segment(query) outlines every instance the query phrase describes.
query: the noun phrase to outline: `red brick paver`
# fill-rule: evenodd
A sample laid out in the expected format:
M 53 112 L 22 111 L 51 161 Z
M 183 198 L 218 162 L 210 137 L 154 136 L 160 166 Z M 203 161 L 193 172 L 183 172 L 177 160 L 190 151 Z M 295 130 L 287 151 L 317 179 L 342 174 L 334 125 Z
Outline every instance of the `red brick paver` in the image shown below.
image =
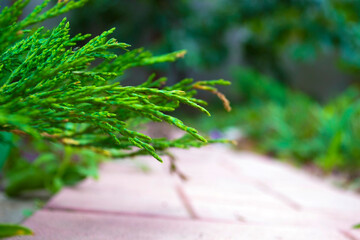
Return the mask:
M 94 240 L 129 239 L 154 240 L 182 240 L 209 239 L 240 240 L 244 239 L 259 240 L 268 240 L 287 239 L 296 240 L 309 239 L 344 240 L 348 239 L 334 229 L 325 230 L 320 228 L 307 228 L 303 229 L 291 226 L 246 225 L 242 224 L 195 221 L 184 219 L 151 218 L 136 216 L 100 214 L 69 212 L 41 210 L 33 217 L 26 224 L 38 233 L 37 239 L 58 240 L 70 239 L 75 240 L 89 239 Z
M 169 164 L 160 164 L 149 157 L 107 163 L 102 166 L 100 181 L 87 180 L 73 188 L 66 188 L 53 198 L 44 208 L 24 223 L 35 231 L 36 235 L 32 237 L 21 237 L 17 239 L 62 240 L 81 240 L 85 239 L 98 240 L 177 239 L 200 239 L 299 240 L 349 240 L 360 239 L 360 232 L 351 228 L 355 224 L 360 222 L 360 197 L 352 193 L 336 189 L 323 181 L 289 166 L 252 153 L 242 152 L 234 152 L 224 147 L 215 145 L 201 149 L 183 150 L 173 150 L 178 160 L 178 168 L 187 175 L 188 181 L 181 181 L 176 176 L 168 174 Z M 144 164 L 149 168 L 150 172 L 143 172 Z

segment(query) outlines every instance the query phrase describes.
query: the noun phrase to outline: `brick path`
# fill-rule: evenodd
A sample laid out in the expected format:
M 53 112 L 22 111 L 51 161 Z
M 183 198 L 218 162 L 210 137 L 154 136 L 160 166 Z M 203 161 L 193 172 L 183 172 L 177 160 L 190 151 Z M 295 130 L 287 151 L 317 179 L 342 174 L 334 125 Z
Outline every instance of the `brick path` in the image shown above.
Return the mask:
M 64 189 L 50 201 L 44 209 L 38 212 L 24 223 L 36 232 L 35 237 L 22 237 L 17 239 L 62 240 L 138 240 L 168 240 L 177 239 L 230 240 L 234 239 L 251 240 L 347 240 L 360 239 L 360 231 L 350 229 L 353 224 L 360 222 L 360 197 L 352 193 L 339 190 L 316 178 L 289 166 L 249 152 L 234 152 L 217 145 L 200 149 L 184 150 L 173 150 L 177 157 L 179 169 L 187 175 L 190 180 L 183 182 L 178 177 L 168 174 L 169 164 L 160 164 L 150 157 L 142 157 L 136 160 L 127 160 L 107 163 L 102 166 L 100 181 L 86 180 L 76 187 Z M 146 173 L 140 169 L 145 164 L 150 168 L 150 172 Z

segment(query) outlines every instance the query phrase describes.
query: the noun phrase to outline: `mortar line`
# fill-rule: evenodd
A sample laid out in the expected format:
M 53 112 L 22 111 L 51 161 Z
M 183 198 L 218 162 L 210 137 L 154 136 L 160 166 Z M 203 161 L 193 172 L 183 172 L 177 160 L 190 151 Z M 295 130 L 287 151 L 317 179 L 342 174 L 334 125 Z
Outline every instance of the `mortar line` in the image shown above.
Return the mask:
M 196 213 L 191 203 L 191 202 L 188 197 L 184 191 L 181 186 L 177 185 L 176 184 L 175 188 L 178 195 L 186 210 L 192 219 L 199 219 L 199 217 Z
M 78 214 L 90 214 L 116 216 L 121 217 L 119 216 L 128 217 L 137 217 L 155 219 L 165 219 L 177 221 L 197 221 L 209 223 L 213 223 L 234 224 L 239 224 L 239 222 L 237 221 L 219 219 L 203 218 L 199 218 L 193 219 L 188 217 L 170 216 L 154 214 L 140 213 L 133 212 L 111 211 L 98 210 L 80 209 L 75 209 L 63 207 L 46 207 L 40 210 L 42 211 L 57 212 L 62 212 Z
M 344 236 L 350 240 L 358 240 L 358 238 L 357 238 L 350 233 L 344 230 L 339 230 L 340 233 Z
M 49 211 L 55 211 L 73 213 L 84 213 L 104 215 L 121 216 L 143 217 L 150 218 L 166 219 L 179 220 L 187 220 L 190 218 L 183 216 L 185 217 L 177 216 L 170 216 L 158 214 L 145 213 L 137 212 L 114 211 L 99 210 L 89 209 L 79 209 L 63 207 L 46 207 L 40 210 Z
M 255 185 L 266 194 L 270 195 L 275 198 L 282 202 L 287 206 L 299 212 L 302 208 L 299 204 L 290 198 L 283 194 L 275 190 L 266 184 L 258 180 L 253 178 L 249 178 L 250 182 Z M 237 177 L 237 172 L 234 170 L 238 167 L 235 166 L 227 160 L 222 166 L 233 174 Z M 228 164 L 232 165 L 231 166 L 230 168 L 227 164 Z
M 258 181 L 256 181 L 257 186 L 264 191 L 264 193 L 268 194 L 272 196 L 286 204 L 288 206 L 297 211 L 299 211 L 303 208 L 300 205 L 290 198 L 283 194 L 277 191 L 270 187 L 266 184 L 262 182 Z

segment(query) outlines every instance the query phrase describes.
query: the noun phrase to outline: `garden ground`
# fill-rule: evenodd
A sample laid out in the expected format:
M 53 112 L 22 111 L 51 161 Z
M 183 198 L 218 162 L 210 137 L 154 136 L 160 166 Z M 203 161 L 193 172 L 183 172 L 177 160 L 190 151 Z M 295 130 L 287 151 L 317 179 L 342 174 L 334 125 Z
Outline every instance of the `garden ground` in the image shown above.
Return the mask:
M 170 175 L 168 160 L 160 164 L 150 157 L 139 157 L 135 159 L 111 162 L 102 165 L 99 181 L 88 179 L 75 187 L 64 189 L 50 200 L 45 207 L 23 223 L 34 230 L 36 236 L 15 238 L 15 239 L 62 240 L 66 239 L 77 240 L 87 239 L 96 240 L 131 240 L 209 239 L 290 240 L 349 240 L 360 239 L 360 231 L 351 228 L 360 221 L 360 195 L 336 188 L 325 181 L 290 166 L 250 152 L 235 152 L 223 146 L 213 145 L 202 149 L 180 150 L 172 150 L 177 158 L 178 169 L 188 177 L 184 182 L 175 174 Z

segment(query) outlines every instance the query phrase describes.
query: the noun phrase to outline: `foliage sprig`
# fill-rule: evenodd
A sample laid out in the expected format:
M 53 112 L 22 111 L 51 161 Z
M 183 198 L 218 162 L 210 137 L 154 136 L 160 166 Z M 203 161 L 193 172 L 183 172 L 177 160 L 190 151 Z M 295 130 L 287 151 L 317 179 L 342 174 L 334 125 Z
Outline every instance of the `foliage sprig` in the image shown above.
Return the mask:
M 27 134 L 39 138 L 44 138 L 71 146 L 105 149 L 130 149 L 137 147 L 161 161 L 156 149 L 162 150 L 166 147 L 185 147 L 202 145 L 186 137 L 177 140 L 153 139 L 137 131 L 137 126 L 131 123 L 139 121 L 163 121 L 175 126 L 204 143 L 208 141 L 194 129 L 186 125 L 180 120 L 168 114 L 183 103 L 210 115 L 204 106 L 207 102 L 194 98 L 197 89 L 207 90 L 217 93 L 214 84 L 227 85 L 227 81 L 219 80 L 194 83 L 190 78 L 172 86 L 162 87 L 167 78 L 156 79 L 153 74 L 143 84 L 136 86 L 122 86 L 119 80 L 126 70 L 130 68 L 175 60 L 186 55 L 184 50 L 157 56 L 141 49 L 127 50 L 131 46 L 109 37 L 116 29 L 111 29 L 93 38 L 82 46 L 77 46 L 79 41 L 87 40 L 90 36 L 79 34 L 72 38 L 69 33 L 69 22 L 64 18 L 58 26 L 51 30 L 40 28 L 33 30 L 25 28 L 31 25 L 83 5 L 86 1 L 60 1 L 53 7 L 42 14 L 43 9 L 50 4 L 47 0 L 22 21 L 16 21 L 29 1 L 16 1 L 14 5 L 3 10 L 0 23 L 0 47 L 3 51 L 0 56 L 0 131 L 7 131 L 19 134 Z M 94 63 L 101 60 L 100 64 Z

